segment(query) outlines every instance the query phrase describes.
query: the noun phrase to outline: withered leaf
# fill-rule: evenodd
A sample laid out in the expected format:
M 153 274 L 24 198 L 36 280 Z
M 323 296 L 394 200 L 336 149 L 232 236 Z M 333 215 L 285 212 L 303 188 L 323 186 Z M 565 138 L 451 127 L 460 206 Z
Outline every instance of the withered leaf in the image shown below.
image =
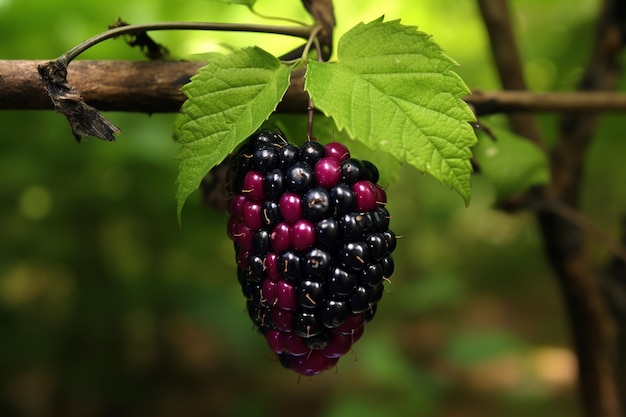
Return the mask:
M 138 47 L 147 58 L 151 60 L 166 60 L 170 58 L 169 50 L 164 46 L 156 42 L 145 32 L 140 32 L 126 36 L 126 43 L 132 47 Z M 109 29 L 112 29 L 130 25 L 119 17 L 114 24 L 109 25 Z
M 38 66 L 38 70 L 42 80 L 45 89 L 53 103 L 55 111 L 65 115 L 71 127 L 74 136 L 79 143 L 83 136 L 93 136 L 108 141 L 115 141 L 114 135 L 121 131 L 107 119 L 99 113 L 97 109 L 86 104 L 77 89 L 69 85 L 67 81 L 67 65 L 57 60 Z

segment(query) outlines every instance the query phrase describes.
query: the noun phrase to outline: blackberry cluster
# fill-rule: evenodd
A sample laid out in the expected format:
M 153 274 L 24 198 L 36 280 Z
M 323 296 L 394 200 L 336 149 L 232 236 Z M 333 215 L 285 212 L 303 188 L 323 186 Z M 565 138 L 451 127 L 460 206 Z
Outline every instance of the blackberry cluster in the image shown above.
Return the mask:
M 234 241 L 239 281 L 246 299 L 249 315 L 283 365 L 303 375 L 314 375 L 333 367 L 362 335 L 364 324 L 372 320 L 384 291 L 383 282 L 393 273 L 394 264 L 391 254 L 396 246 L 396 235 L 390 230 L 385 191 L 377 184 L 379 177 L 378 169 L 370 162 L 352 158 L 346 146 L 336 142 L 323 145 L 315 141 L 307 141 L 300 147 L 287 142 L 279 133 L 262 129 L 247 139 L 236 155 L 230 183 L 228 235 Z

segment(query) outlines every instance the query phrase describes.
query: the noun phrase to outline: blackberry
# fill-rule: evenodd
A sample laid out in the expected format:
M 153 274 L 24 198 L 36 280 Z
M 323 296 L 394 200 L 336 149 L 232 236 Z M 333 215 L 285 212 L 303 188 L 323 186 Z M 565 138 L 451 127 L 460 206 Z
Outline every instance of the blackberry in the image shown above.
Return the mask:
M 362 270 L 361 277 L 363 283 L 369 287 L 375 287 L 380 284 L 381 284 L 384 278 L 382 265 L 378 264 L 372 264 L 370 263 Z
M 298 159 L 300 150 L 296 145 L 291 144 L 287 144 L 279 147 L 278 156 L 279 154 L 279 168 L 283 170 L 287 169 L 295 163 Z
M 339 301 L 329 300 L 326 304 L 322 309 L 320 313 L 320 317 L 324 326 L 330 328 L 334 328 L 338 327 L 344 323 L 347 319 L 350 313 L 347 303 L 343 301 Z
M 287 188 L 291 191 L 302 193 L 309 189 L 314 183 L 314 172 L 310 165 L 303 161 L 299 161 L 287 168 L 286 175 Z
M 247 139 L 233 159 L 229 188 L 231 198 L 228 205 L 229 216 L 227 231 L 235 246 L 238 280 L 245 298 L 249 316 L 283 366 L 303 375 L 314 375 L 333 367 L 362 335 L 365 324 L 373 319 L 384 290 L 385 281 L 394 271 L 392 253 L 396 246 L 396 235 L 389 227 L 390 216 L 386 208 L 386 192 L 378 185 L 379 173 L 373 163 L 352 158 L 346 145 L 335 142 L 323 145 L 315 141 L 308 141 L 299 147 L 286 141 L 280 133 L 262 129 Z
M 291 230 L 292 232 L 291 236 L 292 244 L 293 248 L 299 251 L 304 251 L 308 249 L 313 246 L 316 240 L 315 229 L 315 225 L 309 220 L 301 219 L 296 221 L 293 225 Z
M 342 235 L 344 241 L 349 242 L 359 241 L 364 235 L 366 233 L 368 224 L 369 224 L 368 219 L 362 212 L 353 212 L 344 215 L 339 218 L 339 224 Z
M 318 308 L 325 302 L 324 285 L 320 282 L 307 280 L 300 283 L 297 290 L 297 300 L 300 306 L 305 310 Z
M 318 317 L 314 312 L 310 312 L 304 309 L 296 311 L 293 320 L 293 333 L 303 338 L 306 345 L 306 339 L 319 335 L 323 332 L 324 328 Z
M 374 183 L 377 183 L 379 179 L 379 172 L 377 168 L 372 162 L 365 160 L 363 161 L 362 161 L 366 169 L 366 179 Z
M 269 231 L 261 229 L 254 233 L 253 238 L 253 254 L 262 256 L 266 255 L 269 251 L 270 247 L 269 238 Z
M 329 274 L 330 269 L 332 265 L 332 258 L 331 254 L 320 249 L 314 248 L 305 254 L 303 258 L 304 260 L 304 273 L 306 277 L 313 279 L 325 279 Z
M 253 149 L 251 158 L 254 169 L 262 173 L 270 171 L 275 165 L 277 158 L 277 154 L 276 147 L 269 145 L 267 146 L 263 146 Z
M 338 223 L 335 218 L 328 218 L 322 220 L 317 223 L 315 227 L 316 237 L 318 247 L 332 251 L 338 248 L 340 243 L 340 231 Z
M 341 268 L 342 267 L 335 267 L 331 273 L 327 280 L 327 288 L 330 293 L 340 297 L 347 297 L 353 293 L 358 283 L 358 278 L 356 274 Z
M 318 185 L 327 188 L 331 187 L 339 183 L 342 177 L 341 164 L 337 158 L 330 156 L 321 159 L 315 164 L 314 168 L 315 180 Z
M 264 186 L 264 190 L 265 194 L 269 200 L 276 201 L 283 194 L 284 190 L 284 175 L 280 169 L 275 169 L 268 172 L 265 176 Z
M 349 184 L 353 184 L 357 181 L 365 178 L 366 168 L 362 161 L 357 159 L 351 158 L 342 163 L 341 167 L 342 169 L 342 177 L 344 181 Z
M 332 208 L 330 196 L 326 189 L 319 187 L 313 187 L 304 194 L 301 205 L 304 216 L 308 219 L 315 221 L 321 220 L 329 216 Z
M 345 183 L 339 183 L 330 189 L 329 192 L 334 208 L 336 214 L 341 214 L 351 212 L 355 209 L 356 203 L 355 197 L 351 187 Z
M 280 214 L 278 203 L 274 201 L 265 201 L 262 206 L 261 219 L 263 223 L 263 227 L 267 230 L 271 230 L 281 219 Z
M 303 206 L 302 201 L 303 199 L 301 195 L 291 192 L 286 192 L 280 196 L 278 204 L 280 213 L 282 218 L 289 223 L 293 223 L 303 218 Z
M 278 261 L 279 273 L 285 280 L 298 283 L 302 275 L 302 263 L 301 258 L 296 252 L 290 251 L 286 251 L 280 255 Z
M 378 261 L 382 260 L 386 255 L 388 251 L 388 244 L 383 234 L 379 232 L 376 232 L 371 234 L 367 237 L 366 242 L 368 244 L 369 252 L 371 259 Z
M 315 166 L 318 161 L 322 159 L 325 155 L 325 149 L 323 145 L 318 142 L 314 141 L 307 141 L 301 146 L 300 151 L 300 160 L 306 162 L 311 166 Z

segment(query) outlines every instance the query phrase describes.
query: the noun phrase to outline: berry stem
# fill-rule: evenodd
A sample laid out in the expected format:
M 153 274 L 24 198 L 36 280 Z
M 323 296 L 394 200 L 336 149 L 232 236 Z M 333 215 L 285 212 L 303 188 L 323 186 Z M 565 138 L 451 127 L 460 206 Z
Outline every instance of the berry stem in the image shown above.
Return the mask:
M 167 30 L 200 30 L 223 31 L 271 33 L 310 39 L 311 35 L 319 31 L 318 26 L 289 26 L 254 24 L 224 23 L 206 22 L 157 22 L 155 23 L 128 25 L 114 28 L 96 35 L 82 42 L 59 57 L 57 61 L 67 66 L 73 60 L 79 55 L 97 44 L 109 39 L 124 35 L 132 34 L 150 31 Z
M 314 108 L 313 105 L 310 95 L 309 94 L 308 100 L 307 111 L 308 115 L 307 130 L 307 140 L 311 141 L 316 141 L 317 139 L 312 135 L 313 125 Z
M 318 40 L 317 35 L 323 28 L 320 26 L 314 29 L 304 49 L 302 57 L 306 60 L 312 43 L 314 42 L 317 54 L 317 58 L 319 61 L 323 61 L 323 57 L 319 39 Z M 308 95 L 308 102 L 307 111 L 308 115 L 307 132 L 307 140 L 318 141 L 313 135 L 313 126 L 314 108 L 311 97 L 312 96 Z

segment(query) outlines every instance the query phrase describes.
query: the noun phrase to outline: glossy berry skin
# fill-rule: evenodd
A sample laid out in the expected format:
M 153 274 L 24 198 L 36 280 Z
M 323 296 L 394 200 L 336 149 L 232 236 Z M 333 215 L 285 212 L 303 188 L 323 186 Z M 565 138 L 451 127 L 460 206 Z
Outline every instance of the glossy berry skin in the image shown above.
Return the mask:
M 325 188 L 329 188 L 332 187 L 340 182 L 342 175 L 341 164 L 340 160 L 333 156 L 329 156 L 321 159 L 315 164 L 314 168 L 315 180 L 318 185 Z
M 228 205 L 229 218 L 227 228 L 228 236 L 234 241 L 238 280 L 245 298 L 249 316 L 283 366 L 303 375 L 316 375 L 335 366 L 338 360 L 349 351 L 363 333 L 364 325 L 373 319 L 384 290 L 384 286 L 394 269 L 392 254 L 397 244 L 395 233 L 389 229 L 389 213 L 386 208 L 387 195 L 378 182 L 380 173 L 371 162 L 354 159 L 345 145 L 335 142 L 323 145 L 315 141 L 307 141 L 301 146 L 291 144 L 278 132 L 263 130 L 251 136 L 240 148 L 235 158 L 229 188 L 231 199 Z

